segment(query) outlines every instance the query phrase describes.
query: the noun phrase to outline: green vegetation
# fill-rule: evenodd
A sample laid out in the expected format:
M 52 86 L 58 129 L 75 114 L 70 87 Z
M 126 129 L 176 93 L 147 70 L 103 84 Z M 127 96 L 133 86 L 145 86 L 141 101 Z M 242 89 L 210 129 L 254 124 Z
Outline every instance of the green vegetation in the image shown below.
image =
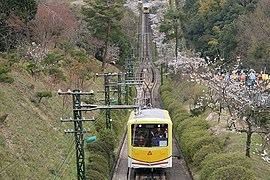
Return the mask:
M 182 23 L 186 21 L 186 19 L 182 12 L 178 10 L 175 8 L 170 8 L 166 13 L 164 23 L 160 25 L 160 32 L 164 32 L 166 34 L 166 38 L 165 41 L 167 42 L 173 40 L 175 41 L 175 55 L 177 58 L 177 56 L 179 41 L 183 36 L 183 34 L 180 29 Z
M 238 55 L 243 60 L 244 66 L 247 66 L 257 70 L 260 70 L 265 67 L 269 70 L 269 33 L 268 35 L 270 22 L 269 20 L 268 11 L 270 6 L 270 2 L 267 0 L 252 0 L 248 1 L 236 0 L 216 0 L 214 1 L 186 0 L 183 10 L 188 19 L 188 23 L 186 24 L 182 28 L 185 33 L 185 36 L 191 48 L 195 48 L 197 52 L 201 52 L 204 57 L 207 56 L 213 61 L 217 56 L 219 60 L 224 59 L 225 63 L 235 62 Z
M 101 1 L 89 1 L 89 0 L 85 2 L 87 2 L 89 6 L 82 7 L 82 12 L 85 16 L 85 20 L 88 24 L 88 27 L 94 37 L 105 42 L 105 46 L 101 49 L 100 59 L 102 62 L 102 68 L 104 68 L 106 63 L 111 63 L 109 62 L 113 60 L 108 57 L 109 51 L 109 46 L 115 44 L 121 49 L 120 58 L 120 64 L 124 64 L 123 58 L 127 58 L 128 53 L 130 46 L 128 41 L 121 27 L 123 26 L 119 23 L 123 17 L 124 13 L 123 7 L 124 3 L 115 1 L 109 3 L 105 0 Z
M 14 79 L 13 78 L 8 76 L 8 74 L 11 70 L 12 69 L 8 67 L 8 66 L 0 64 L 0 84 L 1 82 L 6 83 L 13 83 L 14 81 Z
M 173 83 L 168 79 L 160 89 L 162 101 L 165 108 L 169 110 L 173 123 L 174 131 L 177 139 L 179 140 L 181 149 L 188 164 L 192 172 L 194 179 L 236 179 L 234 180 L 241 179 L 245 180 L 250 179 L 268 179 L 267 174 L 269 174 L 269 170 L 267 170 L 268 164 L 261 159 L 261 157 L 253 153 L 250 159 L 245 156 L 245 135 L 236 133 L 220 132 L 214 133 L 213 129 L 215 125 L 215 122 L 205 120 L 205 114 L 207 110 L 202 115 L 195 116 L 187 111 L 186 105 L 190 103 L 190 99 L 195 100 L 191 97 L 199 97 L 201 87 L 197 86 L 198 89 L 190 91 L 190 87 L 195 87 L 192 82 L 188 83 L 183 80 L 175 81 Z M 261 141 L 257 134 L 252 137 L 252 142 L 256 143 L 260 143 Z M 258 152 L 256 145 L 253 144 L 251 148 L 252 151 Z M 185 93 L 189 89 L 189 96 Z M 184 99 L 183 96 L 187 96 Z
M 51 98 L 52 96 L 52 92 L 48 91 L 50 92 L 44 91 L 46 92 L 36 92 L 35 96 L 38 98 L 38 103 L 40 103 L 43 97 L 44 98 Z
M 116 159 L 115 158 L 115 154 L 114 149 L 118 147 L 118 143 L 122 137 L 122 135 L 124 132 L 126 122 L 128 118 L 123 111 L 112 111 L 112 115 L 113 121 L 112 129 L 105 129 L 104 130 L 105 126 L 104 120 L 101 124 L 103 124 L 103 128 L 101 128 L 97 127 L 97 141 L 96 141 L 92 143 L 88 144 L 87 148 L 90 154 L 89 163 L 87 169 L 91 171 L 87 171 L 87 176 L 91 179 L 95 179 L 95 174 L 91 174 L 92 171 L 95 171 L 101 174 L 106 179 L 108 179 L 112 169 L 112 167 Z M 103 119 L 105 118 L 104 116 Z

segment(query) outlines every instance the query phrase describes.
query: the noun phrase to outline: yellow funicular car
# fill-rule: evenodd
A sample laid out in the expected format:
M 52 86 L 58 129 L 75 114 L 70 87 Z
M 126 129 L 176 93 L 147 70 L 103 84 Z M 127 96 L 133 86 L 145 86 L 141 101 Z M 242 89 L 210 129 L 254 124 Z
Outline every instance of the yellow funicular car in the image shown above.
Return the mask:
M 145 14 L 149 14 L 149 12 L 150 4 L 148 3 L 143 3 L 143 13 Z
M 136 114 L 132 111 L 128 123 L 128 168 L 165 168 L 172 167 L 172 122 L 170 118 L 169 114 L 167 110 L 159 109 L 144 109 Z

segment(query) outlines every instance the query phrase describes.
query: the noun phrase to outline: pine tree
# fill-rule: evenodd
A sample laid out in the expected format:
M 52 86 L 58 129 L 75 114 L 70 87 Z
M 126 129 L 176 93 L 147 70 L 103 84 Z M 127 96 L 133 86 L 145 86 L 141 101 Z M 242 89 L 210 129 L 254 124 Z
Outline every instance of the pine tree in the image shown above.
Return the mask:
M 82 8 L 82 12 L 85 16 L 85 20 L 87 21 L 88 25 L 88 27 L 93 36 L 101 40 L 105 41 L 105 45 L 102 63 L 102 68 L 104 68 L 106 63 L 107 63 L 107 55 L 109 42 L 111 41 L 113 32 L 118 31 L 120 30 L 120 26 L 119 21 L 122 19 L 123 15 L 123 9 L 122 11 L 123 4 L 117 1 L 101 0 L 91 1 L 93 0 L 86 0 L 87 5 L 86 5 Z

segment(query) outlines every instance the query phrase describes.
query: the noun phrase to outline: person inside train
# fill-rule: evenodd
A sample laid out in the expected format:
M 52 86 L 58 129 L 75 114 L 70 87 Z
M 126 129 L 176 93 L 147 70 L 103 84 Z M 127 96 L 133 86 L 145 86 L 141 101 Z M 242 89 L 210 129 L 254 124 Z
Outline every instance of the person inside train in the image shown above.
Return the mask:
M 141 147 L 145 147 L 146 141 L 145 140 L 145 136 L 144 138 L 143 132 L 141 132 L 138 139 L 138 146 Z

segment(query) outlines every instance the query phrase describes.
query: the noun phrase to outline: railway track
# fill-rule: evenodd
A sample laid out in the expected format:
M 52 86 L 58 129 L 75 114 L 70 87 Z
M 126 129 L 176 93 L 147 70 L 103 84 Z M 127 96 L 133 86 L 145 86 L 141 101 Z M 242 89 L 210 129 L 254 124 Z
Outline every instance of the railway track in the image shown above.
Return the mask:
M 162 108 L 160 102 L 159 87 L 161 83 L 161 79 L 160 72 L 154 64 L 152 60 L 152 34 L 150 26 L 149 14 L 143 14 L 142 17 L 141 43 L 140 50 L 141 51 L 140 56 L 141 61 L 139 66 L 136 72 L 135 79 L 138 80 L 143 80 L 143 85 L 136 85 L 136 99 L 135 103 L 141 105 L 146 108 L 150 106 L 156 108 Z M 125 135 L 121 148 L 118 150 L 120 151 L 114 173 L 111 179 L 116 180 L 180 180 L 188 180 L 192 179 L 187 166 L 183 157 L 178 147 L 179 146 L 175 138 L 173 138 L 173 150 L 172 154 L 173 163 L 173 167 L 168 169 L 142 169 L 130 169 L 126 166 L 128 166 L 127 142 L 127 138 Z
M 142 171 L 137 171 L 135 174 L 135 175 L 134 179 L 137 180 L 167 180 L 166 177 L 166 172 L 163 170 L 153 170 L 155 171 L 147 170 L 140 170 Z

